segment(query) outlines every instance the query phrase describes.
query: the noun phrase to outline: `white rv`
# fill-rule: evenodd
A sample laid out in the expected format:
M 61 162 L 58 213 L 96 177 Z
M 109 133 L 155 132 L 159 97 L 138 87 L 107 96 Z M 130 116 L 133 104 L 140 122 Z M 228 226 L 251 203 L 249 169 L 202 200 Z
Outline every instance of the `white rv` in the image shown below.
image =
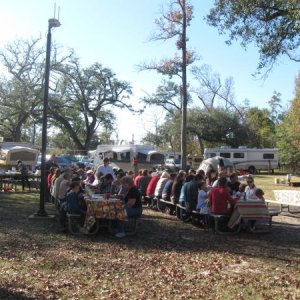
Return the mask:
M 278 153 L 278 149 L 274 148 L 267 148 L 261 149 L 253 148 L 249 148 L 241 146 L 237 148 L 224 147 L 214 148 L 206 148 L 204 151 L 204 159 L 213 158 L 211 157 L 219 156 L 230 159 L 237 169 L 248 170 L 249 173 L 254 173 L 261 170 L 272 170 L 278 168 L 279 162 Z
M 129 144 L 127 145 L 99 145 L 93 154 L 94 162 L 95 166 L 101 164 L 104 157 L 108 157 L 113 164 L 117 165 L 120 163 L 131 163 L 135 157 L 139 163 L 145 163 L 154 164 L 163 163 L 165 159 L 164 153 L 158 150 L 154 149 L 154 147 L 150 145 L 137 145 Z
M 38 149 L 33 148 L 34 146 L 30 144 L 20 143 L 11 143 L 7 142 L 5 143 L 0 143 L 0 168 L 4 170 L 8 170 L 9 168 L 17 165 L 18 160 L 21 160 L 25 165 L 30 166 L 31 169 L 35 166 L 38 158 L 39 153 Z

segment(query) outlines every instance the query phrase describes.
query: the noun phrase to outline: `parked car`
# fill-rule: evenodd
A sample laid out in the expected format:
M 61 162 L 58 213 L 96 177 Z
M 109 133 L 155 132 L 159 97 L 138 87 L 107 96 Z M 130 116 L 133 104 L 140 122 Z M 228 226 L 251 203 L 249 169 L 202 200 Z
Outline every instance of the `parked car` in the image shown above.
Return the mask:
M 59 168 L 63 169 L 71 166 L 73 164 L 63 156 L 57 156 L 57 163 L 59 167 Z
M 81 156 L 76 156 L 76 157 L 78 161 L 77 165 L 81 168 L 85 168 L 85 167 L 90 165 L 92 162 L 90 158 L 88 157 L 90 156 L 84 155 L 79 155 Z
M 176 159 L 172 158 L 170 159 L 166 159 L 165 162 L 164 167 L 170 171 L 177 171 L 181 169 L 181 161 L 180 159 Z
M 35 166 L 35 170 L 40 170 L 41 168 L 41 155 L 39 155 Z M 51 155 L 47 154 L 46 157 L 46 161 L 50 159 Z

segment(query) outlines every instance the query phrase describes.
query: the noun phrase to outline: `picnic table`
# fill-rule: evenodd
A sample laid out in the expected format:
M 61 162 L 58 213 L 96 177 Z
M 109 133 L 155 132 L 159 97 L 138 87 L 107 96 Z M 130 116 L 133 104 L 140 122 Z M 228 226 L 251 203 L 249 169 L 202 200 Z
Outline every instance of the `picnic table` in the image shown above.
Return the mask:
M 283 212 L 283 208 L 287 208 L 289 213 L 299 213 L 300 211 L 298 210 L 290 210 L 290 206 L 295 207 L 300 207 L 300 191 L 298 190 L 273 190 L 275 198 L 276 199 L 272 200 L 266 199 L 267 206 L 270 202 L 272 204 L 276 204 L 280 205 L 280 212 Z
M 99 197 L 84 197 L 87 205 L 87 209 L 85 221 L 84 226 L 88 231 L 95 225 L 95 223 L 102 219 L 111 220 L 119 220 L 123 221 L 126 219 L 124 207 L 125 208 L 124 203 L 119 199 L 114 198 L 108 199 L 103 195 L 99 195 Z
M 6 186 L 14 186 L 15 190 L 18 183 L 20 183 L 22 179 L 22 176 L 20 172 L 6 172 L 0 174 L 0 189 L 2 189 Z M 28 174 L 28 180 L 29 178 L 30 182 L 34 188 L 39 188 L 41 176 L 31 173 Z
M 228 227 L 232 229 L 233 228 L 238 225 L 240 226 L 242 223 L 246 225 L 251 221 L 263 221 L 268 223 L 268 227 L 265 231 L 269 231 L 271 226 L 272 219 L 272 215 L 270 215 L 268 208 L 264 201 L 258 200 L 239 200 L 236 204 L 233 211 L 228 223 Z M 250 226 L 250 230 L 252 229 L 254 232 L 254 226 Z M 249 223 L 253 225 L 255 223 Z

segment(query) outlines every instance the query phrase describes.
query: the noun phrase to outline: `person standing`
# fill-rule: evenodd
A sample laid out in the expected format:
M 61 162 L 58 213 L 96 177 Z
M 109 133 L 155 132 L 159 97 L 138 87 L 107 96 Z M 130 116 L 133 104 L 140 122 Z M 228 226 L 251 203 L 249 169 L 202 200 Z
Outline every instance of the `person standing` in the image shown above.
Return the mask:
M 28 174 L 28 169 L 26 165 L 20 160 L 17 162 L 17 168 L 20 172 L 21 173 L 22 187 L 22 191 L 26 190 L 25 189 L 25 181 L 28 187 L 30 192 L 30 184 Z
M 46 176 L 48 177 L 51 168 L 55 168 L 55 169 L 59 167 L 57 163 L 57 158 L 53 153 L 50 158 L 46 163 Z
M 107 174 L 111 174 L 114 178 L 114 171 L 111 165 L 110 164 L 109 157 L 108 159 L 107 157 L 103 159 L 103 164 L 99 166 L 97 170 L 97 174 L 101 173 L 104 177 Z
M 136 157 L 135 158 L 134 156 L 133 161 L 134 175 L 137 176 L 138 174 L 138 161 Z

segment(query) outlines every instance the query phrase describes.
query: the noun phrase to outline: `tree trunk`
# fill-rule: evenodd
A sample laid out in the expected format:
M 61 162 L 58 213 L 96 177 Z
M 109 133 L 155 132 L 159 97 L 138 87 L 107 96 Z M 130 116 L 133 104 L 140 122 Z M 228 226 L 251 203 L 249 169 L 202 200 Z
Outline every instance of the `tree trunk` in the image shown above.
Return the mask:
M 52 117 L 63 126 L 64 126 L 65 130 L 69 133 L 70 137 L 73 141 L 75 144 L 77 148 L 76 150 L 84 150 L 82 151 L 89 150 L 84 147 L 86 146 L 82 144 L 78 136 L 74 131 L 70 123 L 63 117 L 60 114 L 56 113 L 55 109 L 49 108 L 49 113 L 51 113 Z
M 186 11 L 186 1 L 182 0 L 183 15 L 182 30 L 181 43 L 182 41 L 182 108 L 181 131 L 181 168 L 186 171 L 187 165 L 187 146 L 186 142 L 187 140 L 186 136 L 187 130 L 187 61 L 186 38 L 186 30 L 187 26 Z
M 204 153 L 204 144 L 202 139 L 199 135 L 198 138 L 198 139 L 200 147 L 201 154 L 203 157 Z

